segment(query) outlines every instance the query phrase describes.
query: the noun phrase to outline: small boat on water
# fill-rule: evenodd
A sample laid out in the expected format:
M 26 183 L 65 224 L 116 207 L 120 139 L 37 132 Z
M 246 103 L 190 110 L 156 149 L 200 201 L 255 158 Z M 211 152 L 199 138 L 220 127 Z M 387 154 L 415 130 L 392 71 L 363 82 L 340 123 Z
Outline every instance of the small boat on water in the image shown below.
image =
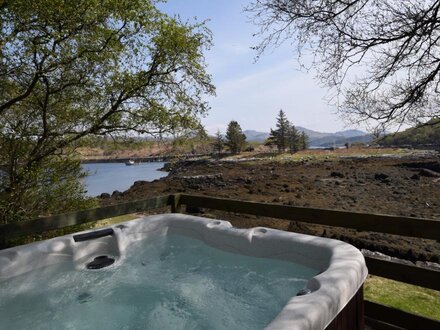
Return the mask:
M 135 162 L 135 161 L 131 159 L 126 162 L 125 163 L 126 167 L 127 166 L 139 165 L 141 163 L 139 162 Z

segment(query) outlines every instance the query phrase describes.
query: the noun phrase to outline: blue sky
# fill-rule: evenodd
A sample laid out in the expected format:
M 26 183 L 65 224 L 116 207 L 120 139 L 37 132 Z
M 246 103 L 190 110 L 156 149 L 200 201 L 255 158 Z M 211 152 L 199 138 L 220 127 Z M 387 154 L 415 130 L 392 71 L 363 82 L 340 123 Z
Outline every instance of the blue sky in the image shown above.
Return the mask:
M 333 132 L 349 128 L 335 113 L 335 108 L 330 106 L 325 99 L 328 94 L 327 90 L 320 87 L 318 82 L 313 79 L 313 73 L 300 72 L 294 51 L 294 47 L 287 44 L 266 53 L 255 63 L 255 52 L 250 47 L 258 44 L 258 38 L 251 36 L 259 29 L 249 22 L 248 15 L 242 10 L 251 0 L 169 0 L 159 6 L 164 11 L 172 15 L 178 13 L 183 20 L 198 21 L 208 20 L 207 25 L 213 33 L 214 46 L 206 55 L 209 72 L 217 89 L 217 96 L 209 99 L 211 109 L 208 115 L 202 121 L 209 133 L 214 134 L 219 128 L 223 133 L 230 120 L 237 120 L 243 129 L 252 129 L 260 131 L 266 131 L 275 126 L 275 118 L 280 108 L 285 111 L 289 120 L 296 125 L 323 132 Z

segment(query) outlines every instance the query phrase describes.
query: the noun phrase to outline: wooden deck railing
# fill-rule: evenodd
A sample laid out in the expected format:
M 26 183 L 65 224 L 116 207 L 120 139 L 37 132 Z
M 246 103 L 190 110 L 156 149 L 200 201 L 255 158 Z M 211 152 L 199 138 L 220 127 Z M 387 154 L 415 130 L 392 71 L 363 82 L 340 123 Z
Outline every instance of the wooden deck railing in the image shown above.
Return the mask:
M 171 212 L 180 212 L 182 205 L 193 206 L 244 214 L 249 214 L 316 224 L 354 229 L 360 231 L 369 231 L 436 240 L 440 242 L 440 221 L 436 220 L 350 212 L 279 205 L 273 204 L 182 194 L 174 194 L 87 210 L 21 222 L 0 225 L 0 247 L 4 247 L 7 240 L 18 237 L 85 223 L 120 215 L 146 211 L 161 208 L 170 207 Z M 440 271 L 378 259 L 370 257 L 365 257 L 369 273 L 375 275 L 440 291 Z M 365 314 L 367 322 L 377 329 L 440 329 L 440 322 L 369 301 L 365 301 Z

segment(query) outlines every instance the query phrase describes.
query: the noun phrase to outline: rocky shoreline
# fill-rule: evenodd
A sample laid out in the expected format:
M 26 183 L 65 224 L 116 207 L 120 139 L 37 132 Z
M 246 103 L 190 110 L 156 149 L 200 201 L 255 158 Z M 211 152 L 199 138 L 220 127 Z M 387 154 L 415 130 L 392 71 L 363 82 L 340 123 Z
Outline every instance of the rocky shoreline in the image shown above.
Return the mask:
M 209 196 L 308 207 L 342 210 L 366 213 L 375 213 L 434 219 L 440 219 L 440 156 L 429 154 L 424 156 L 394 157 L 342 158 L 333 159 L 296 161 L 246 160 L 238 162 L 202 160 L 172 163 L 169 176 L 152 182 L 137 181 L 129 190 L 102 196 L 101 201 L 103 205 L 179 192 Z M 378 252 L 393 257 L 408 260 L 412 262 L 440 262 L 440 242 L 371 232 L 359 232 L 341 228 L 307 224 L 301 222 L 234 214 L 212 210 L 196 209 L 189 212 L 198 212 L 206 216 L 220 218 L 228 220 L 238 227 L 268 226 L 281 229 L 344 240 L 360 248 Z

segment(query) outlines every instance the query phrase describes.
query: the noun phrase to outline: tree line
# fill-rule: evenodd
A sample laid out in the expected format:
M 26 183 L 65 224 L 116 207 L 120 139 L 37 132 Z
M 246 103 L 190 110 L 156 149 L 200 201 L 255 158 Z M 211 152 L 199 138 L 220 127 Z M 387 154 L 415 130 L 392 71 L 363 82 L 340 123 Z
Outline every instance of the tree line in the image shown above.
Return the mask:
M 309 140 L 308 136 L 304 132 L 300 132 L 287 118 L 283 110 L 280 110 L 277 118 L 276 129 L 271 129 L 269 138 L 267 139 L 265 144 L 269 146 L 276 146 L 279 152 L 284 152 L 287 150 L 292 153 L 302 150 L 308 149 Z
M 387 135 L 381 138 L 377 139 L 377 143 L 384 146 L 415 146 L 413 147 L 422 146 L 431 146 L 435 148 L 440 148 L 440 118 L 435 118 L 427 123 L 429 125 L 422 125 L 415 127 L 410 128 L 402 132 Z
M 276 129 L 271 129 L 269 138 L 265 142 L 265 146 L 276 146 L 279 152 L 283 152 L 287 151 L 294 153 L 308 148 L 309 140 L 308 136 L 304 132 L 300 132 L 287 118 L 283 110 L 280 110 L 277 118 Z M 244 134 L 240 125 L 238 122 L 233 120 L 228 125 L 225 136 L 224 138 L 219 130 L 217 132 L 212 145 L 214 153 L 220 154 L 227 147 L 232 154 L 237 154 L 245 149 L 249 150 L 253 148 L 250 147 L 246 148 L 246 135 Z
M 229 151 L 233 154 L 239 154 L 245 148 L 246 144 L 246 135 L 244 134 L 240 125 L 237 121 L 232 120 L 228 125 L 225 136 L 224 138 L 219 130 L 218 130 L 214 139 L 213 146 L 213 151 L 218 154 L 222 153 L 225 147 L 228 147 Z

